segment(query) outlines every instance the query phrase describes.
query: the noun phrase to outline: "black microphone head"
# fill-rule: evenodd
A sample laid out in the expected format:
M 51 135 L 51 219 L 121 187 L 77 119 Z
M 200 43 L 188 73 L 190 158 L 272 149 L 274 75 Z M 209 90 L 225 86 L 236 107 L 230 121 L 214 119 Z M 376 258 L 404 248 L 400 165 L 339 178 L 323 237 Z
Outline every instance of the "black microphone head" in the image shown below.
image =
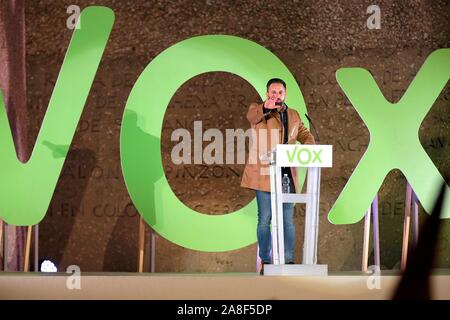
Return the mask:
M 275 104 L 276 106 L 280 106 L 283 108 L 280 108 L 284 111 L 287 107 L 287 106 L 284 101 L 282 102 L 276 102 Z

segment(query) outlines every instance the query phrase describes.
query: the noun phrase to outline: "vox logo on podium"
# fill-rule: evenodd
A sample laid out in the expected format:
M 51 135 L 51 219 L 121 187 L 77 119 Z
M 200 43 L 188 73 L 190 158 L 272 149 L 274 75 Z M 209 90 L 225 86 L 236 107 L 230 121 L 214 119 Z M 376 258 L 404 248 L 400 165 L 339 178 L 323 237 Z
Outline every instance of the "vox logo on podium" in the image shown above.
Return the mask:
M 303 145 L 293 144 L 287 145 L 281 144 L 277 146 L 276 152 L 277 160 L 277 164 L 286 167 L 292 166 L 293 167 L 332 167 L 332 145 Z

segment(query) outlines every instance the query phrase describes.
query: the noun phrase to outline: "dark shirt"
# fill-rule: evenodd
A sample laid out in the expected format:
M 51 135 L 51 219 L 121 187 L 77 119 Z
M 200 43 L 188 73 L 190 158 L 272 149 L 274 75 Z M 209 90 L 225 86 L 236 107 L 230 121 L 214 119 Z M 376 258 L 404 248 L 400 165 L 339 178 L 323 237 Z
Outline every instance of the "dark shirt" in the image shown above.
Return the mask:
M 283 144 L 287 144 L 288 142 L 288 117 L 287 108 L 288 108 L 285 104 L 285 108 L 281 111 L 278 111 L 282 124 L 284 128 L 283 133 Z M 282 179 L 286 173 L 287 174 L 289 178 L 290 182 L 290 193 L 295 193 L 295 183 L 294 185 L 291 169 L 290 167 L 282 167 L 281 170 L 282 175 Z M 273 110 L 269 109 L 266 109 L 263 104 L 263 113 L 265 114 Z
M 281 111 L 279 113 L 282 124 L 284 128 L 283 133 L 284 131 L 283 138 L 283 144 L 287 144 L 288 142 L 288 121 L 287 106 L 285 106 L 285 108 Z M 287 174 L 289 178 L 290 184 L 290 193 L 295 193 L 295 183 L 294 185 L 291 169 L 290 167 L 281 167 L 282 179 L 286 173 Z

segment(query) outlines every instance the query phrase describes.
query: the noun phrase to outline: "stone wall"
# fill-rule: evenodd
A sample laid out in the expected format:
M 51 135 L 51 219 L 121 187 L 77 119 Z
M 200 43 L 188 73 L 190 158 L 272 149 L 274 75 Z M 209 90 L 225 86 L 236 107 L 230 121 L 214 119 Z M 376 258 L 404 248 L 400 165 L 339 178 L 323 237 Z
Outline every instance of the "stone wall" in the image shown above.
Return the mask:
M 286 65 L 297 79 L 322 143 L 334 145 L 334 168 L 323 170 L 318 262 L 329 264 L 330 271 L 359 270 L 361 265 L 363 222 L 351 225 L 334 226 L 325 217 L 369 144 L 369 131 L 336 82 L 335 73 L 338 68 L 356 66 L 366 68 L 372 73 L 387 100 L 397 102 L 429 54 L 439 48 L 450 47 L 450 3 L 446 1 L 331 1 L 111 1 L 57 1 L 43 0 L 27 2 L 26 13 L 28 108 L 29 116 L 29 150 L 33 146 L 72 33 L 66 26 L 68 5 L 77 4 L 82 8 L 92 5 L 104 5 L 114 10 L 117 18 L 59 181 L 48 213 L 40 225 L 40 257 L 54 260 L 63 271 L 70 264 L 80 265 L 82 271 L 136 271 L 139 217 L 126 190 L 120 167 L 119 152 L 120 123 L 127 98 L 134 83 L 147 64 L 165 49 L 178 42 L 197 35 L 224 34 L 239 36 L 256 42 L 275 53 Z M 243 165 L 224 166 L 191 165 L 177 166 L 169 162 L 171 149 L 170 132 L 179 127 L 192 128 L 193 120 L 202 120 L 211 127 L 248 129 L 245 113 L 250 102 L 260 101 L 254 87 L 234 74 L 214 73 L 195 77 L 184 84 L 173 97 L 165 115 L 161 145 L 166 176 L 177 196 L 188 206 L 206 214 L 225 214 L 245 205 L 255 196 L 252 192 L 239 187 Z M 238 250 L 222 253 L 197 252 L 180 247 L 158 236 L 156 243 L 156 272 L 250 272 L 255 270 L 256 244 Z M 383 269 L 399 269 L 406 181 L 401 172 L 396 170 L 388 175 L 380 191 L 380 215 L 381 261 Z M 449 125 L 450 88 L 448 84 L 422 123 L 419 136 L 426 151 L 448 183 L 450 130 Z M 450 223 L 445 220 L 440 242 L 438 267 L 450 267 Z M 366 8 L 377 3 L 381 9 L 381 30 L 368 30 Z M 304 221 L 304 208 L 297 204 L 295 221 L 298 237 L 296 260 L 300 263 Z M 427 215 L 420 208 L 420 221 Z

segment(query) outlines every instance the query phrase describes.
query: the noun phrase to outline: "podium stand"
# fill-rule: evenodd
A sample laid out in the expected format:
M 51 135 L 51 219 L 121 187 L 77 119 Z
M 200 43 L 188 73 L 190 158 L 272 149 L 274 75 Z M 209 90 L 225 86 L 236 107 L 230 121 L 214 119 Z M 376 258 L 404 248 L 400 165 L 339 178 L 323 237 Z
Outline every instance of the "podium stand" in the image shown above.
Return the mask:
M 322 167 L 331 167 L 332 161 L 332 145 L 302 145 L 296 144 L 288 145 L 280 144 L 270 154 L 270 180 L 271 196 L 272 224 L 271 228 L 272 234 L 272 264 L 265 264 L 264 269 L 264 275 L 307 275 L 324 276 L 328 275 L 328 266 L 323 264 L 317 264 L 318 235 L 319 221 L 320 186 L 321 170 Z M 306 203 L 305 229 L 302 264 L 285 264 L 284 247 L 283 214 L 283 203 Z M 281 167 L 307 167 L 307 190 L 305 194 L 297 193 L 282 193 Z

